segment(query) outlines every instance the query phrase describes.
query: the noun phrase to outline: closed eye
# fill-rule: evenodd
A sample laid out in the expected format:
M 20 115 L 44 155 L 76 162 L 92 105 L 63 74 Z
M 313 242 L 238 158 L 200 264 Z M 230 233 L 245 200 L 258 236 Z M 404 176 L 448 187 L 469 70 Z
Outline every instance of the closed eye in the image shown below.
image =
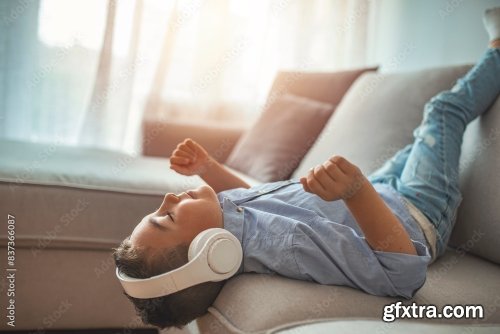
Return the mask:
M 153 217 L 150 217 L 147 221 L 158 229 L 164 231 L 168 231 L 169 229 L 166 225 L 162 225 L 157 222 Z

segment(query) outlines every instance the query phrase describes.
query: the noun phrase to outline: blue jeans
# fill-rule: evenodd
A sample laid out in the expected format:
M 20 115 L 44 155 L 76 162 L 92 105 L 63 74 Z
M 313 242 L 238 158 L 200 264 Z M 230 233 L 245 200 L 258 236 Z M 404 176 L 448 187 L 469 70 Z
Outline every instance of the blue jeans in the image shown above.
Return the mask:
M 392 186 L 420 210 L 436 228 L 437 243 L 436 247 L 438 256 L 444 253 L 454 225 L 458 207 L 462 199 L 459 187 L 458 169 L 462 140 L 467 124 L 487 110 L 495 100 L 500 92 L 500 49 L 488 49 L 480 60 L 463 78 L 459 79 L 451 90 L 442 92 L 427 102 L 424 108 L 424 115 L 422 123 L 413 132 L 414 142 L 399 151 L 380 168 L 367 178 L 373 183 L 384 183 Z

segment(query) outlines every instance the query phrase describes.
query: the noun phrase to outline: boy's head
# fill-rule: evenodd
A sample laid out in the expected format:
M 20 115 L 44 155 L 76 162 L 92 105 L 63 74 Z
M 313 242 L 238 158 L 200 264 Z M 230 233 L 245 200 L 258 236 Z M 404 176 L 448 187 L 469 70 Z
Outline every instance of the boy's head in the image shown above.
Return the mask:
M 154 212 L 144 217 L 128 238 L 124 240 L 114 253 L 115 262 L 119 270 L 131 277 L 140 278 L 147 278 L 167 272 L 182 266 L 188 262 L 188 251 L 191 241 L 201 232 L 209 228 L 218 227 L 223 228 L 223 217 L 221 208 L 216 194 L 210 186 L 202 186 L 194 190 L 177 195 L 169 193 L 165 195 L 162 205 Z M 139 299 L 127 296 L 134 304 L 138 313 L 145 323 L 155 325 L 162 328 L 173 326 L 179 327 L 204 314 L 217 296 L 224 282 L 206 282 L 177 292 L 166 296 L 148 299 Z

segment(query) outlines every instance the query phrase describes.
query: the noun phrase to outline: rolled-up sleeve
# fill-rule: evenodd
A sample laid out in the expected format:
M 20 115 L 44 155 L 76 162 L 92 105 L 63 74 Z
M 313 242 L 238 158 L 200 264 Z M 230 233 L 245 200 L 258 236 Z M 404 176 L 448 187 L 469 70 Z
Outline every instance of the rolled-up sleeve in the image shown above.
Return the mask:
M 390 280 L 395 291 L 395 295 L 401 296 L 407 298 L 411 298 L 422 286 L 425 283 L 427 267 L 431 259 L 431 256 L 428 247 L 417 241 L 411 240 L 417 252 L 417 255 L 398 253 L 374 251 L 374 253 L 387 276 L 387 279 Z
M 427 246 L 418 241 L 412 241 L 417 251 L 417 255 L 376 251 L 372 250 L 363 236 L 350 227 L 322 219 L 306 224 L 298 224 L 295 230 L 293 242 L 294 255 L 302 278 L 323 284 L 344 285 L 360 289 L 371 294 L 385 296 L 398 296 L 406 298 L 411 298 L 425 282 L 427 267 L 431 257 Z

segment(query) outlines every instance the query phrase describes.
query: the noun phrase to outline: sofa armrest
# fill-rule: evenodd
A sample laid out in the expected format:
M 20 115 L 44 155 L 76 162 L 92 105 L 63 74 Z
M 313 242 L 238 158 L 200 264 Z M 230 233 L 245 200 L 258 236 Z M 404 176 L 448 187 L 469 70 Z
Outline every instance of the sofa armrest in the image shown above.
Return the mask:
M 174 121 L 168 121 L 151 118 L 147 118 L 143 120 L 142 129 L 142 143 L 143 155 L 148 156 L 169 157 L 178 144 L 186 138 L 191 138 L 202 145 L 207 151 L 212 156 L 219 162 L 224 162 L 227 158 L 241 135 L 246 129 L 240 125 L 226 124 L 221 124 L 214 121 L 201 122 L 199 121 L 188 122 Z

